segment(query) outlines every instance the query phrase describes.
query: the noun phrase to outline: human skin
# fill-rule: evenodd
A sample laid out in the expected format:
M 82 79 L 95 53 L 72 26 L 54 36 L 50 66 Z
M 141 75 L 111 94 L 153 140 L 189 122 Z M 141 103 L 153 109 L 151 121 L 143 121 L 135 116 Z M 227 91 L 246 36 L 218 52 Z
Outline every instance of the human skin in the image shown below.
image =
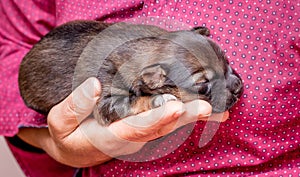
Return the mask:
M 208 120 L 225 121 L 229 116 L 228 112 L 217 115 L 211 115 L 211 105 L 205 101 L 199 100 L 195 100 L 191 102 L 185 103 L 178 101 L 171 101 L 160 107 L 137 115 L 128 117 L 119 121 L 114 122 L 108 126 L 101 126 L 95 119 L 87 118 L 92 111 L 101 92 L 101 86 L 99 82 L 96 78 L 89 78 L 77 88 L 64 100 L 52 108 L 47 117 L 48 124 L 48 128 L 21 128 L 18 135 L 22 140 L 34 146 L 42 149 L 46 152 L 53 158 L 59 162 L 74 167 L 86 167 L 100 164 L 118 156 L 134 153 L 141 149 L 147 142 L 163 136 L 186 124 L 200 120 Z

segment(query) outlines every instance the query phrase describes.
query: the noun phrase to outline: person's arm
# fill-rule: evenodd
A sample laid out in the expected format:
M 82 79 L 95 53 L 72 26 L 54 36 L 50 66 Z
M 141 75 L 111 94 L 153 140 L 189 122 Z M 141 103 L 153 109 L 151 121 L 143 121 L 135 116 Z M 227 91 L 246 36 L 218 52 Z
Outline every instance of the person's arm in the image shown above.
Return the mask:
M 44 150 L 51 156 L 58 161 L 64 164 L 75 167 L 85 167 L 100 164 L 120 155 L 124 155 L 134 153 L 141 149 L 146 142 L 158 138 L 171 132 L 181 126 L 200 119 L 206 119 L 211 113 L 211 107 L 207 102 L 198 100 L 184 104 L 178 101 L 172 101 L 161 107 L 140 114 L 136 116 L 132 116 L 113 123 L 106 127 L 102 126 L 93 118 L 86 118 L 92 111 L 101 91 L 99 81 L 94 78 L 90 78 L 80 86 L 68 97 L 60 103 L 52 108 L 48 116 L 48 120 L 49 128 L 27 128 L 21 129 L 18 135 L 21 139 L 28 143 Z M 226 113 L 224 119 L 229 118 Z

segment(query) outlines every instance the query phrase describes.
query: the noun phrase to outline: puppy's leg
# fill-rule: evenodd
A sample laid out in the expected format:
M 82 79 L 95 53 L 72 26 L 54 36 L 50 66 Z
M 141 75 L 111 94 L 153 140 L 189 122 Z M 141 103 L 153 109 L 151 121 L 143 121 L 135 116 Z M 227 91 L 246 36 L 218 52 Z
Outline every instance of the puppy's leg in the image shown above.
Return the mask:
M 152 108 L 152 96 L 131 97 L 127 95 L 114 95 L 112 96 L 108 96 L 99 100 L 96 111 L 94 115 L 98 122 L 102 125 L 108 125 L 117 120 L 133 115 L 149 110 Z
M 108 125 L 113 122 L 122 118 L 133 115 L 161 106 L 167 102 L 172 100 L 176 100 L 178 99 L 174 96 L 170 94 L 163 94 L 161 95 L 135 97 L 137 98 L 133 99 L 127 96 L 115 96 L 104 98 L 97 105 L 97 111 L 98 111 L 95 118 L 97 119 L 100 124 L 104 125 Z
M 112 96 L 107 96 L 100 99 L 99 100 L 94 111 L 94 115 L 96 120 L 102 125 L 108 125 L 115 121 L 119 119 L 127 116 L 130 115 L 130 99 L 128 96 L 122 95 L 116 95 Z

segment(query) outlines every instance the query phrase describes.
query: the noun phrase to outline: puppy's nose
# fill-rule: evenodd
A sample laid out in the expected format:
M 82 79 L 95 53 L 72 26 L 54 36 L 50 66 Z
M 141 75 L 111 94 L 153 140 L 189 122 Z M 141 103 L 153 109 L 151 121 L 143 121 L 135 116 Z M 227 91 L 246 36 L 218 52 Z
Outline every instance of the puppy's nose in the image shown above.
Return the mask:
M 233 95 L 237 98 L 238 98 L 242 95 L 243 91 L 243 84 L 241 78 L 235 75 L 231 74 L 228 79 L 227 82 L 226 86 L 231 93 Z

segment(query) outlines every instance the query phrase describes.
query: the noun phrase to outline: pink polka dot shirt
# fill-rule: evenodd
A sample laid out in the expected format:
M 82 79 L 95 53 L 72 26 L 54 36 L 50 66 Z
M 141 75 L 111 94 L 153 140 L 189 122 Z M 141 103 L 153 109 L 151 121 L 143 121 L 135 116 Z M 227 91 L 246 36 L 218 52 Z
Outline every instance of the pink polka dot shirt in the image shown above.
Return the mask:
M 199 26 L 207 26 L 212 32 L 211 38 L 219 44 L 225 51 L 231 66 L 239 73 L 243 80 L 245 89 L 241 99 L 230 111 L 230 119 L 220 124 L 213 122 L 208 123 L 200 121 L 195 124 L 185 126 L 155 142 L 150 142 L 140 151 L 132 155 L 114 159 L 104 164 L 89 168 L 85 168 L 80 171 L 84 177 L 109 176 L 258 176 L 298 176 L 300 172 L 300 97 L 299 93 L 300 85 L 300 2 L 290 0 L 285 1 L 275 0 L 239 1 L 227 0 L 206 1 L 198 0 L 172 0 L 168 1 L 156 0 L 147 1 L 137 0 L 112 1 L 102 0 L 55 0 L 2 0 L 0 4 L 0 104 L 0 135 L 13 136 L 18 132 L 18 128 L 31 126 L 35 127 L 46 126 L 45 117 L 27 108 L 20 97 L 17 84 L 18 68 L 22 58 L 38 40 L 50 30 L 56 26 L 75 19 L 95 19 L 110 22 L 117 22 L 132 19 L 141 19 L 147 17 L 162 17 L 183 23 L 190 27 Z M 63 166 L 53 161 L 45 154 L 35 154 L 29 157 L 24 151 L 12 148 L 18 161 L 28 176 L 70 176 L 79 172 L 75 169 Z M 208 136 L 206 129 L 213 131 L 216 129 L 216 133 L 206 145 L 201 146 L 201 138 Z M 37 170 L 36 165 L 29 166 L 31 160 L 37 162 L 42 159 L 46 170 Z

